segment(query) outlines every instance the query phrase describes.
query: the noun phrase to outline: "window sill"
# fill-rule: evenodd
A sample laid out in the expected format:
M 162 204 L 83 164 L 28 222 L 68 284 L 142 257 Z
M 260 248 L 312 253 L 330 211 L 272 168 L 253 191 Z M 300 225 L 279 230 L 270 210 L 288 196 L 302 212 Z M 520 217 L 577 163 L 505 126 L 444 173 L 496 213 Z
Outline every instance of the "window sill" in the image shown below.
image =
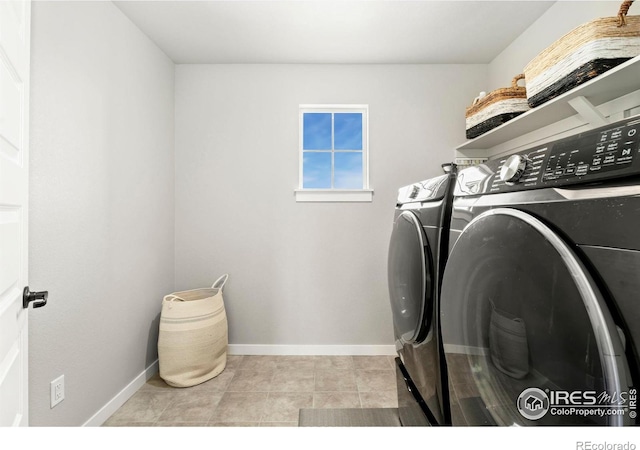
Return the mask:
M 372 202 L 373 194 L 373 190 L 369 189 L 347 190 L 341 190 L 335 189 L 329 190 L 319 189 L 315 190 L 307 189 L 297 189 L 295 192 L 295 196 L 296 202 Z

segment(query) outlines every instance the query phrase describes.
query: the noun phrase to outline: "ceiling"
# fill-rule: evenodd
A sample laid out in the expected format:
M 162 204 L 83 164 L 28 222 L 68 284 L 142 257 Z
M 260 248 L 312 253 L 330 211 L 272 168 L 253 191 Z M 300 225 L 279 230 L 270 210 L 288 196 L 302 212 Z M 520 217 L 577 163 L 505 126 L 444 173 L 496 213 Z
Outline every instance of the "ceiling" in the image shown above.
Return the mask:
M 193 1 L 126 1 L 113 2 L 176 63 L 361 63 L 384 64 L 423 63 L 489 63 L 552 5 L 553 1 L 464 1 L 344 0 L 340 1 L 320 0 L 251 1 L 239 0 Z

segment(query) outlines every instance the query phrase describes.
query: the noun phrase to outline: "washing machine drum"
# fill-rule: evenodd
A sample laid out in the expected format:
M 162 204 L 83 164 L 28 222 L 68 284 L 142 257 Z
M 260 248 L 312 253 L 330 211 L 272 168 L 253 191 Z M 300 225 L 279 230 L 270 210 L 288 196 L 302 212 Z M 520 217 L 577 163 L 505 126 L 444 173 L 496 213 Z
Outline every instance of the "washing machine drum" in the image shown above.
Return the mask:
M 409 211 L 405 211 L 396 218 L 391 237 L 388 258 L 388 283 L 396 340 L 402 343 L 411 343 L 423 341 L 428 334 L 432 311 L 431 286 L 433 278 L 432 274 L 431 253 L 421 224 L 415 214 Z
M 464 229 L 450 253 L 443 281 L 441 310 L 443 343 L 450 377 L 450 390 L 465 421 L 453 425 L 623 425 L 634 422 L 636 414 L 628 400 L 634 393 L 621 337 L 603 296 L 586 267 L 568 244 L 542 221 L 522 211 L 500 207 L 480 215 Z

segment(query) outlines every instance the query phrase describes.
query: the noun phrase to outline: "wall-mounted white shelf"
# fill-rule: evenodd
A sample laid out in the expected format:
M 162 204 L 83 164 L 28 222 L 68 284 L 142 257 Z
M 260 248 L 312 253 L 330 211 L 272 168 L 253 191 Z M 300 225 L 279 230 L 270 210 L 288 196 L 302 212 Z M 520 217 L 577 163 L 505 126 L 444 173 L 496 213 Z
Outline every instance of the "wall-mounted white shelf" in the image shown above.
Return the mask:
M 604 114 L 599 111 L 598 107 L 607 104 L 636 92 L 640 95 L 640 55 L 575 88 L 537 107 L 530 110 L 476 138 L 466 142 L 456 148 L 455 156 L 491 157 L 505 152 L 505 143 L 513 140 L 520 141 L 516 144 L 521 147 L 524 143 L 521 137 L 566 120 L 566 127 L 573 128 L 590 124 L 594 127 L 601 126 L 606 119 Z M 620 108 L 628 108 L 640 105 L 636 100 L 639 95 L 635 95 L 631 102 L 627 101 L 620 102 Z M 534 142 L 545 137 L 542 133 L 534 138 L 530 137 L 529 141 Z M 558 134 L 561 130 L 555 128 L 550 134 Z M 576 116 L 578 119 L 567 120 Z

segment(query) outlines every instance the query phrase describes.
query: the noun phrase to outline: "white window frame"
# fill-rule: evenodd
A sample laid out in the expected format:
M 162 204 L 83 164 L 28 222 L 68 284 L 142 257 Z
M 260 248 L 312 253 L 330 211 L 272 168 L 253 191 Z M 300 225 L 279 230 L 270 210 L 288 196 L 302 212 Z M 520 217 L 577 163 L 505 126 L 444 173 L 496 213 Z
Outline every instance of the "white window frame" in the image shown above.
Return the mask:
M 299 107 L 299 180 L 298 187 L 295 191 L 295 197 L 297 202 L 371 202 L 373 197 L 373 189 L 370 188 L 369 179 L 369 112 L 368 105 L 364 104 L 301 104 Z M 347 112 L 355 112 L 363 114 L 363 141 L 362 145 L 363 167 L 363 189 L 329 189 L 303 188 L 303 159 L 304 155 L 303 144 L 303 117 L 304 113 L 344 113 Z M 334 169 L 332 165 L 332 178 Z

